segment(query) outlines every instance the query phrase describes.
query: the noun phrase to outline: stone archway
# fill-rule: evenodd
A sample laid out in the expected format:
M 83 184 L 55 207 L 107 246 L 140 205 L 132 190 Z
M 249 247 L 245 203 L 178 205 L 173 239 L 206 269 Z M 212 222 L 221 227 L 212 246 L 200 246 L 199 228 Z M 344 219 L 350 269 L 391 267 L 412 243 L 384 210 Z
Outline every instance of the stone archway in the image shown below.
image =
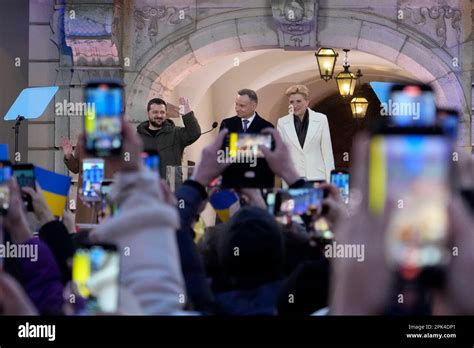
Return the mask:
M 461 106 L 464 116 L 462 123 L 463 135 L 458 145 L 471 148 L 470 84 L 471 72 L 462 72 L 462 66 L 470 62 L 461 51 L 462 60 L 457 68 L 452 66 L 453 57 L 447 50 L 437 47 L 434 39 L 410 26 L 390 21 L 385 17 L 355 11 L 336 9 L 327 9 L 319 13 L 317 38 L 319 46 L 356 49 L 388 60 L 408 71 L 421 81 L 430 84 L 435 90 L 440 106 Z M 270 10 L 262 7 L 257 9 L 233 11 L 231 16 L 217 16 L 206 19 L 206 25 L 190 33 L 188 32 L 165 47 L 153 47 L 137 60 L 135 72 L 125 73 L 125 79 L 128 86 L 127 107 L 130 115 L 139 115 L 143 113 L 143 107 L 148 99 L 157 95 L 165 97 L 187 76 L 208 62 L 217 57 L 251 50 L 281 48 L 277 29 Z

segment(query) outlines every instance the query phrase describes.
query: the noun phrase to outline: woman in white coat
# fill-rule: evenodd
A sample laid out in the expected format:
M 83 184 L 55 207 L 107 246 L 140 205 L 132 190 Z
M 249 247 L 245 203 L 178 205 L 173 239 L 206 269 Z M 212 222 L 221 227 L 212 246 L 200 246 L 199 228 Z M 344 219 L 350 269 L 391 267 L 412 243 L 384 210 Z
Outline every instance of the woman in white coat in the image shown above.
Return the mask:
M 329 182 L 330 178 L 330 173 L 334 168 L 334 160 L 329 127 L 326 115 L 321 113 L 315 112 L 308 108 L 309 102 L 309 91 L 307 87 L 303 85 L 296 85 L 289 88 L 286 92 L 289 102 L 290 113 L 278 120 L 277 128 L 282 137 L 283 141 L 288 145 L 293 162 L 299 174 L 308 180 L 325 180 Z

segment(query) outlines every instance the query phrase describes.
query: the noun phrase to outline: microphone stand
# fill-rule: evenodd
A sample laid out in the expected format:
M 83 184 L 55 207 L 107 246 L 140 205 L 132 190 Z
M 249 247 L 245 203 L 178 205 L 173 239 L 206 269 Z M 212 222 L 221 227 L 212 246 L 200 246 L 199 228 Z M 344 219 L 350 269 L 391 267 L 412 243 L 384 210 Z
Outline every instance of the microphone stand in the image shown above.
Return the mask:
M 16 119 L 15 127 L 14 125 L 13 127 L 11 128 L 15 130 L 15 147 L 14 158 L 15 163 L 19 162 L 16 160 L 17 156 L 16 155 L 18 152 L 18 146 L 19 132 L 19 128 L 21 124 L 21 120 L 22 121 L 26 119 L 22 116 L 18 115 L 18 116 Z
M 204 132 L 200 134 L 200 136 L 208 133 L 212 131 L 216 128 L 217 128 L 218 125 L 216 121 L 212 126 L 212 128 L 207 131 Z
M 199 136 L 201 136 L 210 132 L 217 128 L 218 125 L 216 121 L 215 124 L 212 125 L 212 128 L 202 133 L 201 132 Z M 159 154 L 159 152 L 165 150 L 174 146 L 176 145 L 172 144 L 167 146 L 166 146 L 159 150 L 157 150 Z

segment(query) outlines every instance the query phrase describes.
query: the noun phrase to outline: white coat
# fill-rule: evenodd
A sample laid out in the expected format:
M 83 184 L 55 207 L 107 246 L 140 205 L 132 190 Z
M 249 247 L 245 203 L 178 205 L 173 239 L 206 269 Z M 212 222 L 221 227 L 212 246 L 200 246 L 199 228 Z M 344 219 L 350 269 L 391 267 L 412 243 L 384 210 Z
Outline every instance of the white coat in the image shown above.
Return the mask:
M 309 123 L 303 149 L 299 142 L 294 124 L 293 114 L 287 115 L 278 119 L 277 128 L 283 140 L 289 148 L 291 157 L 294 165 L 297 171 L 300 175 L 308 180 L 323 180 L 330 181 L 330 173 L 334 168 L 334 160 L 329 127 L 326 115 L 309 109 Z

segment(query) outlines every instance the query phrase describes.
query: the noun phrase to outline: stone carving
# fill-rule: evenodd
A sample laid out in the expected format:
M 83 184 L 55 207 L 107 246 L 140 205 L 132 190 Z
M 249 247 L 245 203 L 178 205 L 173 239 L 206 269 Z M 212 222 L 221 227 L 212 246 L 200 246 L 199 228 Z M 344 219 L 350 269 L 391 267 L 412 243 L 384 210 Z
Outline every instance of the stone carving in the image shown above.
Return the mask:
M 285 2 L 284 11 L 284 15 L 286 19 L 287 20 L 291 22 L 299 22 L 303 20 L 305 13 L 304 2 L 301 0 L 288 0 Z
M 280 46 L 286 49 L 311 49 L 316 47 L 316 32 L 317 4 L 315 0 L 272 0 L 272 9 L 273 17 L 277 27 L 279 36 Z
M 116 45 L 110 40 L 80 39 L 82 40 L 75 40 L 68 43 L 71 46 L 75 63 L 75 66 L 111 66 L 118 65 L 118 51 Z
M 151 42 L 159 33 L 159 27 L 158 22 L 161 21 L 165 22 L 170 25 L 176 25 L 192 21 L 192 17 L 187 14 L 189 11 L 189 7 L 183 8 L 161 6 L 155 7 L 148 6 L 141 9 L 135 8 L 134 13 L 135 24 L 136 40 L 138 44 L 142 42 L 142 37 L 147 37 Z
M 89 5 L 87 6 L 66 6 L 64 18 L 65 18 L 65 30 L 66 36 L 108 36 L 112 34 L 113 8 L 114 7 L 105 5 L 98 6 Z
M 65 9 L 64 20 L 65 41 L 68 46 L 71 47 L 75 66 L 117 66 L 119 63 L 119 56 L 117 47 L 114 41 L 112 30 L 114 21 L 114 9 L 113 5 L 91 4 L 86 6 L 79 6 L 67 5 Z
M 421 26 L 429 26 L 428 28 L 424 28 L 424 30 L 435 35 L 431 35 L 437 42 L 441 48 L 454 46 L 461 41 L 461 13 L 459 9 L 455 9 L 449 6 L 434 6 L 430 8 L 426 7 L 414 8 L 408 6 L 402 10 L 406 10 L 408 14 L 407 18 L 409 18 L 414 25 Z M 453 35 L 449 35 L 451 30 Z

